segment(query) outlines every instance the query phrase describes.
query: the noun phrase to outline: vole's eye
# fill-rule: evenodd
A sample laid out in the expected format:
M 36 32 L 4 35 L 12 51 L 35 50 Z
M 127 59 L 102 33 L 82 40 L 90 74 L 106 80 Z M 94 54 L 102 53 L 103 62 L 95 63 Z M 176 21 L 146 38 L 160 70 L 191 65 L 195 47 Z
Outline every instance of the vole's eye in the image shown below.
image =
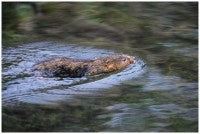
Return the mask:
M 128 60 L 125 58 L 121 60 L 124 62 Z

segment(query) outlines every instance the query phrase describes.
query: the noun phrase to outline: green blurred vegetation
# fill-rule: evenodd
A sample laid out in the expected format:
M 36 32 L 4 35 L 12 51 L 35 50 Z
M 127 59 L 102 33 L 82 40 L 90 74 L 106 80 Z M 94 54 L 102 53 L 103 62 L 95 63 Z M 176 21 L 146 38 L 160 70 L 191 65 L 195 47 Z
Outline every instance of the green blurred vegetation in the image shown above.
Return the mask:
M 17 42 L 15 38 L 11 38 L 12 36 L 15 37 L 15 34 L 27 35 L 27 27 L 26 23 L 33 23 L 28 27 L 33 27 L 31 31 L 29 29 L 29 34 L 38 36 L 38 34 L 42 34 L 39 36 L 42 36 L 67 40 L 78 38 L 74 40 L 82 40 L 87 41 L 93 39 L 93 41 L 98 43 L 100 39 L 106 42 L 107 38 L 110 42 L 115 41 L 126 40 L 127 38 L 126 32 L 131 33 L 140 30 L 146 31 L 145 33 L 151 30 L 149 28 L 151 24 L 149 20 L 145 19 L 141 19 L 129 11 L 132 7 L 130 3 L 114 3 L 106 2 L 100 3 L 96 2 L 92 3 L 91 2 L 75 3 L 69 3 L 71 2 L 63 3 L 48 2 L 38 3 L 34 3 L 37 8 L 39 12 L 34 14 L 34 10 L 31 4 L 33 3 L 29 3 L 3 2 L 3 34 L 3 44 Z M 68 38 L 66 39 L 66 34 Z
M 15 4 L 11 3 L 2 3 L 2 20 L 3 30 L 9 30 L 13 29 L 11 30 L 16 30 L 18 24 L 20 20 L 20 18 L 16 8 Z
M 32 21 L 33 9 L 28 6 L 22 5 L 16 3 L 10 2 L 3 2 L 2 5 L 2 43 L 5 44 L 11 44 L 22 43 L 24 39 L 25 41 L 26 36 L 25 36 L 26 34 L 21 31 L 20 31 L 19 27 L 21 23 L 23 23 L 27 22 Z
M 45 3 L 47 4 L 42 4 L 40 8 L 41 8 L 41 12 L 45 13 L 43 14 L 47 14 L 47 15 L 56 10 L 56 7 L 54 3 Z
M 138 18 L 128 11 L 131 7 L 129 4 L 125 3 L 82 3 L 81 5 L 81 9 L 80 13 L 87 18 L 95 21 L 99 23 L 103 23 L 108 24 L 113 26 L 117 26 L 125 29 L 139 27 L 144 28 L 145 26 L 147 27 L 151 24 L 147 21 L 145 21 Z
M 16 42 L 16 40 L 10 41 L 8 40 L 12 40 L 11 36 L 15 36 L 15 34 L 19 34 L 26 35 L 29 40 L 35 38 L 35 39 L 42 38 L 58 39 L 74 43 L 83 42 L 83 44 L 93 43 L 98 44 L 106 43 L 111 43 L 115 44 L 120 43 L 134 43 L 134 40 L 138 38 L 144 38 L 148 36 L 164 35 L 161 38 L 165 38 L 169 36 L 168 31 L 175 30 L 180 27 L 192 27 L 197 26 L 198 21 L 197 20 L 198 13 L 196 11 L 198 7 L 197 3 L 178 3 L 174 2 L 170 3 L 158 3 L 114 2 L 3 2 L 2 6 L 3 26 L 3 32 L 12 31 L 11 33 L 15 33 L 14 35 L 6 33 L 3 37 L 3 44 L 10 42 Z M 179 34 L 176 33 L 181 37 L 188 38 Z M 190 25 L 191 21 L 195 25 Z

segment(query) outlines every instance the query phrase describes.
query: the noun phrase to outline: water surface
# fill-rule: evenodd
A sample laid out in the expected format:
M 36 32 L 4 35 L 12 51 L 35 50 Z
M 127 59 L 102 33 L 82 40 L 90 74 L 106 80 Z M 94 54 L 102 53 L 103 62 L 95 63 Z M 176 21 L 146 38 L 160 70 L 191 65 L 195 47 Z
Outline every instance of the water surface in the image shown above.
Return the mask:
M 198 119 L 198 84 L 196 80 L 197 74 L 191 74 L 190 70 L 184 70 L 183 72 L 192 77 L 185 77 L 182 72 L 178 72 L 168 69 L 171 64 L 177 64 L 177 68 L 184 64 L 177 62 L 177 60 L 188 60 L 196 64 L 195 55 L 197 46 L 195 45 L 185 48 L 182 46 L 188 44 L 175 43 L 176 45 L 169 43 L 161 42 L 161 48 L 157 48 L 156 44 L 152 44 L 151 47 L 139 49 L 128 46 L 133 52 L 127 51 L 126 48 L 114 49 L 101 49 L 90 46 L 85 46 L 56 42 L 34 42 L 36 43 L 24 44 L 14 47 L 8 47 L 3 49 L 3 90 L 2 94 L 3 110 L 3 125 L 7 126 L 7 129 L 15 131 L 149 131 L 196 131 Z M 98 76 L 77 78 L 41 77 L 37 72 L 32 71 L 32 66 L 37 63 L 51 58 L 60 57 L 66 57 L 82 59 L 93 59 L 99 57 L 103 57 L 124 52 L 137 57 L 136 63 L 130 65 L 126 68 L 118 72 Z M 10 128 L 14 122 L 18 122 L 14 128 Z M 151 53 L 160 49 L 166 53 L 157 52 Z M 148 52 L 147 58 L 141 55 Z M 168 58 L 173 60 L 168 63 Z M 182 52 L 187 50 L 187 54 Z M 191 68 L 192 71 L 197 68 Z M 172 55 L 174 59 L 171 59 Z

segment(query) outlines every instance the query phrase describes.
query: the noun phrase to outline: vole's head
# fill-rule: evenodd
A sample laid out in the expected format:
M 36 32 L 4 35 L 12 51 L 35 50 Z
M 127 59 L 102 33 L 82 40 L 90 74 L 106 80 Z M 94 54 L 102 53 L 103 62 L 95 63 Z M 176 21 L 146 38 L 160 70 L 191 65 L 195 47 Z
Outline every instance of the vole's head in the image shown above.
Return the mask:
M 129 65 L 130 64 L 135 63 L 135 57 L 126 55 L 113 55 L 115 56 L 111 56 L 107 61 L 108 61 L 108 68 L 116 70 L 119 69 L 121 69 Z

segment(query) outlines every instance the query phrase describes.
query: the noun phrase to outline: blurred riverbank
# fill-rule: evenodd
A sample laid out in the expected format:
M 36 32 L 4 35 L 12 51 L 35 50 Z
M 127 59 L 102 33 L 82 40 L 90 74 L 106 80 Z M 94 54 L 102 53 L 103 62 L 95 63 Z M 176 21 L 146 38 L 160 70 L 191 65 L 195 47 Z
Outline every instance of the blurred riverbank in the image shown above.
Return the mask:
M 77 2 L 71 3 L 67 2 L 63 3 L 48 3 L 44 2 L 38 3 L 21 3 L 3 2 L 3 45 L 10 43 L 11 44 L 16 44 L 23 41 L 30 42 L 33 40 L 49 39 L 50 40 L 54 39 L 59 40 L 66 41 L 70 43 L 76 43 L 102 45 L 110 44 L 119 45 L 131 44 L 135 46 L 140 46 L 138 41 L 143 40 L 149 43 L 154 43 L 155 38 L 160 40 L 168 38 L 182 38 L 186 40 L 190 40 L 197 41 L 197 35 L 198 19 L 197 21 L 198 11 L 197 13 L 198 3 L 178 3 L 174 2 L 172 3 L 164 2 L 158 3 L 154 2 L 150 3 L 144 2 L 145 3 L 127 2 L 122 3 L 118 2 L 85 2 L 81 3 Z M 145 39 L 148 35 L 148 40 Z

